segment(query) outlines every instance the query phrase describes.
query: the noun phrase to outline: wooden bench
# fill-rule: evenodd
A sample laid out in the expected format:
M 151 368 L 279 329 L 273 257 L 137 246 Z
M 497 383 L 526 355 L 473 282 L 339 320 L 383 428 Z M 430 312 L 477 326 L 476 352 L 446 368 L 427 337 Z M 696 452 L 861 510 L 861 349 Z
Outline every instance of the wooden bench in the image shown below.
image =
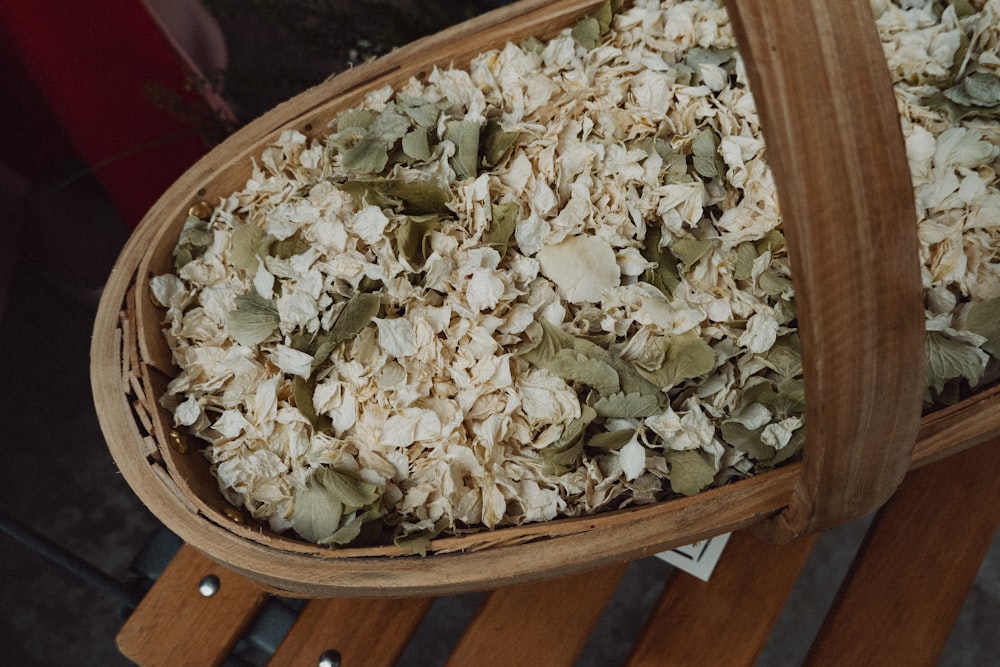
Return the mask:
M 807 665 L 935 665 L 1000 523 L 1000 439 L 994 440 L 910 472 L 896 494 L 876 515 L 806 658 Z M 709 583 L 683 573 L 670 577 L 630 651 L 618 662 L 629 665 L 752 665 L 760 654 L 818 536 L 810 535 L 786 545 L 767 544 L 744 531 L 733 534 Z M 224 569 L 187 546 L 181 548 L 121 629 L 117 643 L 124 654 L 142 667 L 223 664 L 272 596 L 254 582 Z M 626 562 L 592 572 L 489 591 L 453 649 L 447 665 L 574 665 L 627 568 Z M 272 666 L 297 665 L 394 666 L 432 607 L 433 598 L 381 599 L 339 599 L 308 600 L 289 608 L 291 626 L 265 664 Z

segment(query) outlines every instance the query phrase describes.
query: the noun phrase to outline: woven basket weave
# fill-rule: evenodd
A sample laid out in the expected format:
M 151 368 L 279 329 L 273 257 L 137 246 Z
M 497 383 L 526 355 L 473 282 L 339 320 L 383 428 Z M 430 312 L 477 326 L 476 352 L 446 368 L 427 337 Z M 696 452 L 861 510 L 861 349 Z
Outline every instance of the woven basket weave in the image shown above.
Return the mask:
M 727 2 L 757 103 L 781 203 L 796 292 L 807 398 L 807 443 L 802 461 L 697 496 L 602 514 L 434 540 L 426 558 L 389 546 L 333 550 L 270 532 L 246 518 L 223 498 L 203 456 L 193 453 L 158 402 L 175 370 L 161 332 L 162 312 L 149 299 L 149 278 L 170 271 L 172 251 L 189 208 L 203 201 L 215 201 L 246 184 L 254 157 L 286 128 L 316 137 L 341 110 L 357 105 L 370 90 L 424 76 L 434 65 L 465 65 L 480 52 L 531 36 L 549 37 L 595 8 L 601 0 L 524 0 L 414 43 L 299 95 L 249 125 L 194 165 L 154 205 L 123 251 L 107 285 L 97 317 L 92 348 L 92 380 L 98 414 L 112 454 L 132 489 L 163 523 L 208 556 L 276 590 L 306 596 L 390 596 L 467 591 L 572 572 L 647 555 L 749 525 L 764 539 L 784 541 L 846 521 L 875 509 L 888 498 L 909 469 L 981 442 L 1000 431 L 1000 388 L 993 388 L 921 419 L 924 315 L 910 177 L 889 77 L 867 0 L 831 3 L 820 0 L 736 1 Z

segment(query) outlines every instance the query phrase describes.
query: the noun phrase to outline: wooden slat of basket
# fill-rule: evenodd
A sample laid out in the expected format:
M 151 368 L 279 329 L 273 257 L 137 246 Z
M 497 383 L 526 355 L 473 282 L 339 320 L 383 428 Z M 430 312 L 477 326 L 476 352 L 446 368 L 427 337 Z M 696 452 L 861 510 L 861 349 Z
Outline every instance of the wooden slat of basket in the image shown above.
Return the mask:
M 785 545 L 764 544 L 746 531 L 738 531 L 730 537 L 724 554 L 707 583 L 679 571 L 669 581 L 630 656 L 627 667 L 686 667 L 692 665 L 752 665 L 761 653 L 817 538 L 815 533 Z
M 810 652 L 807 664 L 816 667 L 833 664 L 907 665 L 933 667 L 938 661 L 969 591 L 1000 524 L 1000 483 L 996 480 L 1000 464 L 1000 438 L 930 466 L 910 473 L 892 500 L 878 513 Z
M 884 503 L 905 475 L 918 429 L 923 387 L 923 299 L 911 178 L 892 85 L 868 0 L 729 0 L 728 6 L 758 108 L 770 166 L 774 174 L 791 263 L 805 378 L 807 447 L 804 454 L 805 465 L 791 506 L 762 530 L 771 539 L 784 541 L 858 517 Z
M 154 586 L 124 625 L 116 640 L 123 654 L 144 667 L 176 667 L 180 665 L 218 665 L 231 650 L 265 599 L 265 593 L 258 585 L 210 562 L 188 546 L 183 546 L 170 562 Z M 199 592 L 199 584 L 205 576 L 215 576 L 219 583 L 218 592 L 208 598 Z
M 570 667 L 576 662 L 601 614 L 625 573 L 628 564 L 618 564 L 586 574 L 504 588 L 491 592 L 453 651 L 447 663 L 448 667 L 460 667 L 482 663 L 512 665 L 544 665 L 548 667 Z
M 390 667 L 394 665 L 433 602 L 433 598 L 421 597 L 398 600 L 388 599 L 344 599 L 314 600 L 309 603 L 268 663 L 268 667 L 292 667 L 318 664 L 320 656 L 331 650 L 336 651 L 342 665 L 363 665 L 367 667 Z

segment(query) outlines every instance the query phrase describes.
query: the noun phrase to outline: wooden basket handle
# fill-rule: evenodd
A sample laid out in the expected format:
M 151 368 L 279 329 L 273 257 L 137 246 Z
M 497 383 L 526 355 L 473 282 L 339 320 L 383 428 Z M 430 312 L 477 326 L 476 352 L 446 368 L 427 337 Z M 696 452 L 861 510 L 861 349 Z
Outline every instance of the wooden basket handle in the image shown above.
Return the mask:
M 913 192 L 892 84 L 868 0 L 726 0 L 756 101 L 777 189 L 790 256 L 803 353 L 807 435 L 803 469 L 789 508 L 760 526 L 758 532 L 771 541 L 787 541 L 799 535 L 843 523 L 877 508 L 891 495 L 907 471 L 919 424 L 923 388 L 924 318 Z
M 754 92 L 781 205 L 795 286 L 805 376 L 807 442 L 802 470 L 789 506 L 757 530 L 770 540 L 783 541 L 856 518 L 880 506 L 895 490 L 908 468 L 919 425 L 923 384 L 923 299 L 911 179 L 889 73 L 868 0 L 726 0 L 727 7 Z M 501 9 L 490 18 L 432 37 L 373 64 L 378 70 L 357 68 L 353 85 L 340 78 L 338 90 L 368 87 L 375 76 L 386 82 L 411 76 L 404 60 L 429 49 L 437 53 L 436 63 L 466 59 L 468 40 L 482 35 L 483 49 L 523 35 L 526 20 L 539 35 L 555 31 L 601 0 L 532 0 Z M 318 86 L 289 116 L 269 114 L 258 121 L 257 136 L 302 119 L 301 105 L 307 102 L 323 109 L 330 91 Z

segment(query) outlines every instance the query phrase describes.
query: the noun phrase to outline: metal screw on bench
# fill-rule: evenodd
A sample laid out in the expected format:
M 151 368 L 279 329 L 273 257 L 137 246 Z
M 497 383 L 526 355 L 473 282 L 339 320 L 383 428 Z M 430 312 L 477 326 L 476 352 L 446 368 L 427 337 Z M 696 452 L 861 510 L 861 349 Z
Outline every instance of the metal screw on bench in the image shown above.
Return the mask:
M 328 649 L 321 654 L 318 663 L 318 667 L 339 667 L 341 664 L 341 657 L 338 651 L 332 649 Z
M 206 575 L 199 583 L 198 590 L 201 595 L 205 597 L 210 597 L 216 594 L 220 587 L 220 579 L 215 575 Z

